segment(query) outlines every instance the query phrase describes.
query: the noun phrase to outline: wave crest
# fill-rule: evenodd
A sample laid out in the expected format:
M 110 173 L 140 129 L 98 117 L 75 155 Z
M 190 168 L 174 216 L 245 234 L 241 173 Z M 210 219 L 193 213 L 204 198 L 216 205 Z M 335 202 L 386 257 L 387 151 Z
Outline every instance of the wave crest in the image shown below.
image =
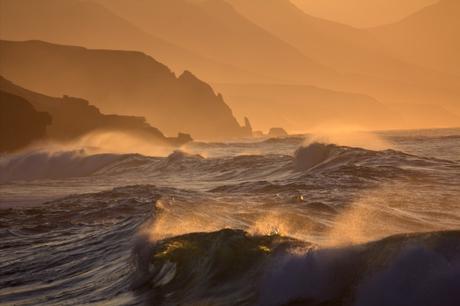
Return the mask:
M 109 154 L 105 154 L 87 155 L 84 150 L 78 150 L 76 151 L 54 152 L 38 151 L 7 156 L 0 161 L 0 183 L 17 180 L 55 179 L 90 175 L 100 170 L 114 162 L 123 158 L 127 155 Z
M 170 238 L 157 242 L 149 248 L 150 256 L 140 256 L 149 262 L 151 275 L 146 278 L 143 268 L 145 284 L 137 288 L 151 288 L 150 302 L 160 305 L 197 304 L 230 305 L 368 305 L 402 305 L 399 301 L 405 301 L 404 305 L 432 306 L 438 301 L 445 306 L 459 305 L 460 295 L 454 288 L 459 279 L 460 251 L 455 247 L 460 241 L 459 231 L 394 236 L 371 243 L 341 248 L 321 249 L 310 243 L 276 235 L 264 236 L 253 236 L 241 230 L 226 229 L 209 233 L 194 233 Z M 429 286 L 430 290 L 423 290 L 424 286 Z
M 320 164 L 330 158 L 334 154 L 341 150 L 338 146 L 331 144 L 316 143 L 312 143 L 306 147 L 302 147 L 296 150 L 294 154 L 294 164 L 297 170 L 307 170 L 312 168 L 315 166 Z

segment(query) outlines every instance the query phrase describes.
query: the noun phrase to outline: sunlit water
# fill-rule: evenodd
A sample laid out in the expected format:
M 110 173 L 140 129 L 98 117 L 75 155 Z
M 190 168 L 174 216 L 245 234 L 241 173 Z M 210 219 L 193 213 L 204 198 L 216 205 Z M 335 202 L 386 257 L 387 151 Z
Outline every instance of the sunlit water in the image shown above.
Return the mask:
M 60 151 L 38 150 L 0 157 L 0 305 L 78 305 L 82 304 L 149 305 L 460 305 L 460 129 L 369 133 L 329 133 L 223 143 L 192 143 L 164 157 L 151 157 L 139 154 L 94 153 L 90 150 Z

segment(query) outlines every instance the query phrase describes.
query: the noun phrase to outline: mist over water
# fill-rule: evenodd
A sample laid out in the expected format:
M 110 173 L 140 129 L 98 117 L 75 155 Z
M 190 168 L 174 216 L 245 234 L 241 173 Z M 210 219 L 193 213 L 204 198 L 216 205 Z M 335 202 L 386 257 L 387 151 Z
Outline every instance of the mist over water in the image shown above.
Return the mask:
M 458 201 L 460 197 L 460 133 L 459 129 L 406 132 L 359 132 L 340 129 L 283 138 L 214 143 L 194 142 L 165 154 L 141 154 L 121 147 L 116 151 L 103 146 L 106 135 L 94 137 L 66 148 L 35 148 L 22 153 L 2 156 L 0 160 L 0 229 L 2 256 L 0 279 L 0 299 L 8 305 L 76 305 L 89 303 L 169 305 L 323 305 L 434 305 L 439 300 L 444 305 L 458 305 L 459 296 L 453 285 L 459 281 L 460 207 Z M 430 291 L 420 289 L 429 283 Z M 432 267 L 420 271 L 419 266 Z

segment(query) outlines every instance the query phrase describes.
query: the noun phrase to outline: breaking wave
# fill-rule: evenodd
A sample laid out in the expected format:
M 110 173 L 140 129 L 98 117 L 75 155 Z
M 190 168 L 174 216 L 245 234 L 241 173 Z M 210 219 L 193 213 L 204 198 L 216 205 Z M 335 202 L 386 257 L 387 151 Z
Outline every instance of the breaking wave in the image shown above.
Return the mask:
M 165 157 L 153 157 L 136 154 L 92 154 L 82 150 L 53 152 L 35 151 L 0 157 L 0 299 L 5 305 L 75 305 L 90 304 L 137 305 L 232 305 L 399 306 L 459 305 L 460 259 L 460 189 L 460 163 L 450 149 L 437 156 L 440 141 L 453 148 L 457 148 L 456 138 L 434 139 L 427 149 L 427 143 L 411 136 L 397 141 L 403 149 L 375 150 L 317 142 L 304 145 L 304 138 L 271 139 L 255 143 L 191 144 Z M 17 196 L 30 198 L 31 206 L 15 205 Z M 1 209 L 3 203 L 11 205 Z
M 192 154 L 177 150 L 166 157 L 149 157 L 136 154 L 89 154 L 85 150 L 52 152 L 38 151 L 0 157 L 0 182 L 20 180 L 57 179 L 98 175 L 128 175 L 135 172 L 146 175 L 159 174 L 177 175 L 179 171 L 195 176 L 206 177 L 221 181 L 242 178 L 249 180 L 264 179 L 287 179 L 299 177 L 299 173 L 310 173 L 317 172 L 333 174 L 341 173 L 343 174 L 352 173 L 356 176 L 383 177 L 398 175 L 410 175 L 417 171 L 433 171 L 437 168 L 458 167 L 453 161 L 435 159 L 426 157 L 420 157 L 393 150 L 375 151 L 358 148 L 339 146 L 333 144 L 313 143 L 305 147 L 298 148 L 293 155 L 273 154 L 205 158 L 198 154 Z
M 157 203 L 166 193 L 179 198 L 183 191 L 152 186 L 130 186 L 99 193 L 73 196 L 48 203 L 42 208 L 3 211 L 1 217 L 0 245 L 5 261 L 1 264 L 0 283 L 0 296 L 4 302 L 17 305 L 62 304 L 84 304 L 102 301 L 115 304 L 182 305 L 408 305 L 430 306 L 434 305 L 457 306 L 460 298 L 456 285 L 460 279 L 460 231 L 450 231 L 397 235 L 369 243 L 340 247 L 327 247 L 275 233 L 267 235 L 254 234 L 238 229 L 221 229 L 216 231 L 188 233 L 156 239 L 146 233 L 165 208 Z M 41 299 L 47 295 L 47 302 Z
M 83 149 L 78 151 L 56 152 L 42 152 L 44 151 L 26 153 L 3 157 L 0 161 L 0 183 L 15 180 L 57 179 L 61 178 L 81 176 L 87 176 L 93 174 L 99 170 L 112 163 L 125 157 L 123 155 L 111 154 L 105 154 L 87 155 Z
M 412 235 L 401 235 L 366 244 L 343 248 L 323 249 L 310 243 L 279 236 L 252 236 L 242 231 L 226 229 L 217 232 L 189 234 L 160 241 L 153 246 L 147 259 L 150 266 L 150 275 L 143 285 L 153 290 L 150 302 L 156 305 L 208 304 L 215 305 L 418 305 L 458 305 L 460 295 L 455 288 L 460 279 L 460 250 L 454 246 L 460 243 L 460 232 L 442 232 Z M 146 271 L 145 264 L 137 267 L 142 271 Z

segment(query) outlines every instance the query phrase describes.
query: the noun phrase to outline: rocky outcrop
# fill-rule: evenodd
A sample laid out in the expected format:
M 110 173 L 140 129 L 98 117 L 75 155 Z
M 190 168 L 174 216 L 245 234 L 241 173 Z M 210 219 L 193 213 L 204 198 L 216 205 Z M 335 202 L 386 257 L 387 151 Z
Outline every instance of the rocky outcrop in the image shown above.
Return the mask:
M 274 127 L 269 130 L 268 135 L 270 137 L 284 137 L 288 136 L 288 133 L 282 128 L 278 127 Z
M 214 92 L 210 85 L 200 80 L 190 72 L 185 71 L 178 78 L 167 67 L 141 52 L 102 50 L 92 50 L 79 47 L 57 45 L 38 41 L 18 42 L 0 41 L 0 73 L 9 80 L 35 91 L 54 96 L 68 95 L 82 97 L 92 102 L 103 112 L 139 116 L 145 116 L 148 122 L 159 128 L 168 135 L 174 135 L 180 132 L 186 132 L 199 139 L 215 139 L 247 136 L 247 131 L 239 125 L 222 96 Z
M 51 124 L 51 117 L 48 113 L 42 112 L 38 112 L 29 102 L 22 98 L 0 90 L 0 152 L 11 152 L 22 148 L 34 142 L 35 141 L 43 139 L 46 135 L 46 129 L 49 124 Z
M 51 116 L 52 120 L 47 128 L 47 138 L 51 140 L 63 142 L 73 140 L 92 132 L 101 131 L 117 131 L 134 135 L 140 136 L 155 144 L 164 145 L 179 146 L 192 140 L 189 134 L 179 134 L 178 137 L 165 137 L 161 131 L 149 125 L 143 117 L 112 115 L 102 114 L 99 109 L 92 105 L 87 101 L 82 99 L 65 96 L 58 98 L 51 97 L 37 93 L 31 91 L 20 87 L 0 76 L 0 90 L 13 94 L 23 101 L 29 101 L 32 106 L 39 111 L 46 112 Z
M 253 129 L 251 123 L 247 117 L 244 118 L 245 123 L 243 128 L 244 128 L 246 134 L 247 132 L 247 135 L 253 135 Z

